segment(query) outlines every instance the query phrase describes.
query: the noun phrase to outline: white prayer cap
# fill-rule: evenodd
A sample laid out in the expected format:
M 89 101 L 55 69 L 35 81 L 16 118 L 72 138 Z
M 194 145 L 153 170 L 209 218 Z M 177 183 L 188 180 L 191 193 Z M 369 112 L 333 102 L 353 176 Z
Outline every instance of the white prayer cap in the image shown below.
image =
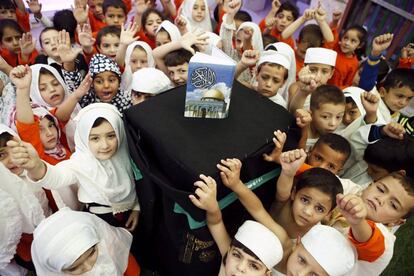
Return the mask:
M 270 271 L 274 266 L 280 262 L 283 256 L 283 249 L 281 244 L 277 236 L 271 231 L 263 225 L 257 222 L 250 220 L 246 220 L 243 224 L 238 230 L 234 238 L 241 243 L 254 253 L 265 265 Z
M 290 62 L 287 56 L 283 54 L 272 50 L 268 50 L 261 53 L 261 56 L 257 64 L 257 66 L 260 66 L 263 62 L 278 64 L 289 70 L 290 66 Z
M 142 68 L 134 73 L 132 81 L 131 89 L 137 92 L 147 93 L 152 94 L 158 94 L 172 88 L 171 81 L 163 72 L 158 69 L 154 68 Z
M 339 275 L 343 275 L 351 270 L 355 264 L 356 256 L 353 246 L 340 232 L 332 227 L 321 225 L 315 225 L 301 238 L 301 242 L 304 247 L 329 275 L 334 276 Z
M 308 48 L 306 52 L 304 63 L 306 64 L 315 63 L 324 64 L 329 65 L 335 67 L 337 55 L 338 54 L 334 51 L 329 49 L 323 48 Z

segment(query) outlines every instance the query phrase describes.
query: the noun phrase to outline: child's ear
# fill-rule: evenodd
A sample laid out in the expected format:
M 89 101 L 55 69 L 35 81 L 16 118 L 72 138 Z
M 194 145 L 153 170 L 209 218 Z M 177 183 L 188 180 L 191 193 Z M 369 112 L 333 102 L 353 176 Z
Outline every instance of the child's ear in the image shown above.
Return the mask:
M 406 223 L 406 219 L 403 219 L 401 218 L 396 221 L 391 223 L 389 223 L 386 225 L 389 227 L 391 227 L 400 226 Z
M 295 197 L 296 193 L 296 187 L 293 187 L 291 194 L 291 200 L 293 201 Z
M 379 89 L 379 93 L 381 98 L 384 97 L 387 92 L 385 88 L 384 87 L 380 87 Z
M 332 68 L 329 79 L 331 79 L 335 71 L 335 67 L 332 67 Z

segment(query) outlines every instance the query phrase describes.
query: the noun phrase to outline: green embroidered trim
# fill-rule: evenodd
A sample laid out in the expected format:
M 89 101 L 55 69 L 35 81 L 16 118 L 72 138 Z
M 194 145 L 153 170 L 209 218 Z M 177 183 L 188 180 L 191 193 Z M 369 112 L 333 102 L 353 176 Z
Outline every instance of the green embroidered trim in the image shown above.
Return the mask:
M 266 182 L 280 174 L 281 168 L 279 167 L 259 177 L 248 182 L 246 185 L 249 189 L 254 190 L 262 185 Z M 197 221 L 185 210 L 177 203 L 175 202 L 173 212 L 180 214 L 184 214 L 187 218 L 190 229 L 194 230 L 202 227 L 206 225 L 206 220 L 201 221 Z M 233 192 L 222 198 L 219 202 L 219 206 L 221 210 L 223 209 L 232 203 L 237 200 L 237 195 Z
M 143 178 L 141 171 L 139 169 L 135 163 L 131 158 L 130 161 L 132 169 L 134 175 L 134 179 L 137 181 Z

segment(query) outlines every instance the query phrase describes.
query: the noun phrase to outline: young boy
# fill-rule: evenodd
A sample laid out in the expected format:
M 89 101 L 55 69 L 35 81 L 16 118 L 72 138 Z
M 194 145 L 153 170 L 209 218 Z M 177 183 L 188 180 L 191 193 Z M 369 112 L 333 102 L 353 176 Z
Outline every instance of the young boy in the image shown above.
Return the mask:
M 291 36 L 285 37 L 282 36 L 282 32 L 291 24 L 298 18 L 299 12 L 297 7 L 288 2 L 281 4 L 279 0 L 274 0 L 272 3 L 272 7 L 265 19 L 260 22 L 259 26 L 262 32 L 265 33 L 269 32 L 273 36 L 280 42 L 284 42 L 291 46 L 294 50 L 294 40 Z
M 256 64 L 256 80 L 257 84 L 252 82 L 243 84 L 255 90 L 260 94 L 268 98 L 272 101 L 286 108 L 287 108 L 287 103 L 279 93 L 279 89 L 284 85 L 288 76 L 290 65 L 288 58 L 282 54 L 272 50 L 268 51 L 262 52 L 259 59 L 259 52 L 254 50 L 247 50 L 243 52 L 242 58 L 236 67 L 235 80 L 241 72 Z
M 22 0 L 17 0 L 13 1 L 9 0 L 2 0 L 0 3 L 0 19 L 10 19 L 15 21 L 18 22 L 21 27 L 26 32 L 30 32 L 30 26 L 29 15 L 26 11 L 26 10 L 25 6 Z
M 161 71 L 157 69 L 153 68 L 143 68 L 133 73 L 133 77 L 131 89 L 131 99 L 133 106 L 143 102 L 149 98 L 165 91 L 172 88 L 171 82 L 169 78 Z
M 291 85 L 289 89 L 289 98 L 288 96 L 289 111 L 294 112 L 298 109 L 303 108 L 307 109 L 309 107 L 310 95 L 318 87 L 327 83 L 334 73 L 337 53 L 333 50 L 322 48 L 307 48 L 304 62 L 305 66 L 299 73 L 299 80 Z
M 104 18 L 103 21 L 109 26 L 113 26 L 122 27 L 127 18 L 127 14 L 128 14 L 127 8 L 125 4 L 122 0 L 104 0 L 103 5 L 102 4 Z

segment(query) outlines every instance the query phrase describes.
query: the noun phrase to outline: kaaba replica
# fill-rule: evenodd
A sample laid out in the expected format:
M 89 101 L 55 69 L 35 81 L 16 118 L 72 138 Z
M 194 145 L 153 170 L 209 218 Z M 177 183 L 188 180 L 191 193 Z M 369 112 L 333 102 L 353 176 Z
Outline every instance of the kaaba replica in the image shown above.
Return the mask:
M 141 207 L 139 230 L 135 237 L 133 250 L 142 266 L 155 269 L 163 275 L 217 275 L 221 259 L 220 254 L 205 224 L 205 212 L 192 205 L 188 197 L 195 190 L 194 183 L 201 173 L 211 176 L 217 181 L 218 198 L 223 215 L 223 219 L 230 234 L 234 234 L 243 221 L 250 218 L 235 196 L 221 182 L 216 165 L 222 158 L 238 158 L 243 162 L 241 178 L 261 199 L 267 208 L 275 197 L 276 180 L 281 168 L 275 164 L 264 161 L 262 155 L 271 152 L 274 147 L 272 140 L 274 131 L 279 129 L 288 133 L 288 140 L 285 149 L 294 148 L 299 140 L 300 130 L 296 127 L 294 118 L 282 107 L 235 81 L 232 90 L 232 102 L 228 117 L 222 120 L 199 118 L 187 118 L 183 116 L 186 87 L 182 86 L 163 93 L 127 110 L 124 118 L 131 158 L 144 176 L 137 184 L 137 191 Z

